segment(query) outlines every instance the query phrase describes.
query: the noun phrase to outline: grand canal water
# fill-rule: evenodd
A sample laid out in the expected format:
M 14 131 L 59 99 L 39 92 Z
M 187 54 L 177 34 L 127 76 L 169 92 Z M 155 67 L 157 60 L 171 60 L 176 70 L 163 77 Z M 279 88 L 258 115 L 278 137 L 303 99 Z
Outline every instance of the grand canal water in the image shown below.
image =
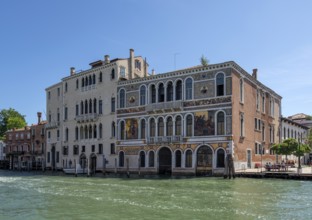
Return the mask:
M 312 182 L 304 181 L 269 179 L 251 179 L 237 178 L 233 180 L 225 180 L 221 178 L 187 178 L 173 179 L 169 178 L 147 179 L 132 178 L 128 179 L 118 178 L 95 178 L 64 176 L 33 175 L 26 173 L 0 171 L 0 219 L 107 219 L 220 219 L 312 219 Z

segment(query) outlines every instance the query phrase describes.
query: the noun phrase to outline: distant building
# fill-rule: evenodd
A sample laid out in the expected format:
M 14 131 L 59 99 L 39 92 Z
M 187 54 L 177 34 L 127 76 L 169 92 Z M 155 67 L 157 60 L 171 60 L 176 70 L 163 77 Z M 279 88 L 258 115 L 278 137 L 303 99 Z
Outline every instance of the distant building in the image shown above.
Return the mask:
M 32 161 L 31 148 L 31 138 L 30 127 L 26 126 L 24 128 L 18 129 L 13 129 L 6 132 L 6 137 L 5 141 L 6 145 L 6 157 L 9 161 L 10 165 L 9 164 L 9 169 L 29 169 L 31 161 Z
M 5 143 L 2 141 L 0 141 L 0 161 L 5 160 L 6 156 L 5 155 L 6 150 L 5 147 Z
M 23 127 L 25 128 L 19 129 L 13 129 L 6 132 L 6 140 L 5 138 L 6 146 L 6 157 L 10 164 L 8 169 L 16 169 L 20 170 L 22 169 L 26 170 L 41 169 L 44 163 L 45 141 L 46 143 L 45 134 L 45 126 L 46 122 L 41 120 L 41 113 L 39 112 L 37 113 L 38 119 L 38 123 L 34 125 L 28 126 Z

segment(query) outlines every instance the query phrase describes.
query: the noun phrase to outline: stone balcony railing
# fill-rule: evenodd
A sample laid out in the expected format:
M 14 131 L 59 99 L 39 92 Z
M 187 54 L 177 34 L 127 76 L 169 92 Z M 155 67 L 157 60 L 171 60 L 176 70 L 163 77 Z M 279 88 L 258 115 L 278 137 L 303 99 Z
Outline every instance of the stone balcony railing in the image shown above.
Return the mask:
M 75 120 L 79 123 L 89 122 L 93 122 L 97 120 L 98 118 L 98 114 L 96 113 L 90 113 L 92 114 L 80 115 L 75 117 Z
M 181 142 L 182 140 L 182 136 L 177 135 L 175 136 L 166 136 L 152 137 L 148 137 L 147 140 L 148 144 L 152 144 L 167 143 L 174 143 Z
M 147 112 L 164 111 L 175 111 L 182 110 L 183 106 L 183 102 L 181 101 L 173 101 L 171 102 L 166 102 L 156 103 L 150 104 L 146 106 L 146 110 Z
M 46 129 L 50 129 L 57 128 L 59 126 L 59 122 L 50 122 L 46 124 L 45 127 Z

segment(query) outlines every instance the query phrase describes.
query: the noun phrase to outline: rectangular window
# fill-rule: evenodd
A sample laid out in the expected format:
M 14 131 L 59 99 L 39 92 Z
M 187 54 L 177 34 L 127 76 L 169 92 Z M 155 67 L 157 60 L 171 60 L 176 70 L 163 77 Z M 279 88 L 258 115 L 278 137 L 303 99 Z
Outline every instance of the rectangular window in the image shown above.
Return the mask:
M 99 114 L 103 114 L 103 111 L 102 100 L 99 100 Z
M 262 112 L 265 113 L 265 93 L 263 93 L 262 96 Z
M 115 112 L 115 99 L 113 96 L 111 99 L 111 112 Z
M 95 145 L 92 145 L 91 149 L 93 153 L 94 151 L 95 153 Z
M 59 151 L 57 151 L 56 154 L 56 163 L 59 163 Z
M 78 155 L 79 153 L 79 145 L 74 145 L 73 151 L 73 155 Z
M 98 147 L 98 152 L 99 154 L 103 154 L 103 144 L 99 144 Z
M 48 134 L 48 138 L 51 138 L 51 132 L 49 130 Z
M 80 105 L 76 104 L 76 116 L 80 115 L 79 114 L 79 106 Z
M 47 157 L 47 163 L 50 163 L 50 152 L 48 152 Z
M 82 150 L 80 151 L 85 152 L 85 146 L 82 146 Z
M 110 151 L 111 149 L 111 154 L 115 154 L 115 144 L 113 143 L 111 143 L 110 147 L 111 147 Z
M 126 67 L 120 67 L 120 77 L 125 78 L 126 77 L 125 68 Z
M 265 139 L 265 124 L 262 120 L 262 140 L 264 143 Z
M 68 109 L 69 108 L 65 107 L 64 112 L 64 120 L 67 120 L 68 118 Z
M 57 93 L 59 97 L 60 95 L 60 88 L 57 88 Z
M 48 98 L 50 101 L 51 96 L 51 92 L 49 90 L 48 94 Z

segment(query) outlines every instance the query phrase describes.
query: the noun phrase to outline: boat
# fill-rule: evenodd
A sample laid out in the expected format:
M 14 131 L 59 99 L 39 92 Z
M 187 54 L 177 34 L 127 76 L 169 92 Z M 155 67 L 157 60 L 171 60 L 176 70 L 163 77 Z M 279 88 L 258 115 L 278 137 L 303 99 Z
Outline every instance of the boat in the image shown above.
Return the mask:
M 87 174 L 88 170 L 87 168 L 81 168 L 80 164 L 76 164 L 76 166 L 72 168 L 63 168 L 63 172 L 66 174 Z

